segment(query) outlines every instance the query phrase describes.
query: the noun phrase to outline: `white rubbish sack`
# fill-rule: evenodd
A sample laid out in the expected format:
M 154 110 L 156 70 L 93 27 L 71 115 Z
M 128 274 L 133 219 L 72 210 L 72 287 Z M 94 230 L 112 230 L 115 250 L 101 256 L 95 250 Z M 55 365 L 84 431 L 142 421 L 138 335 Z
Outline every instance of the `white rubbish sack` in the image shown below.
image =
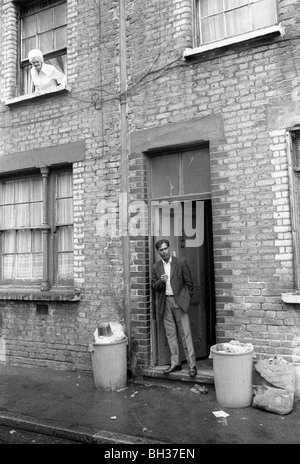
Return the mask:
M 214 349 L 218 352 L 227 353 L 237 353 L 235 354 L 248 353 L 253 352 L 253 357 L 255 357 L 253 345 L 250 343 L 242 343 L 238 341 L 232 340 L 230 342 L 220 343 L 214 345 Z M 210 358 L 212 358 L 212 354 L 210 352 Z

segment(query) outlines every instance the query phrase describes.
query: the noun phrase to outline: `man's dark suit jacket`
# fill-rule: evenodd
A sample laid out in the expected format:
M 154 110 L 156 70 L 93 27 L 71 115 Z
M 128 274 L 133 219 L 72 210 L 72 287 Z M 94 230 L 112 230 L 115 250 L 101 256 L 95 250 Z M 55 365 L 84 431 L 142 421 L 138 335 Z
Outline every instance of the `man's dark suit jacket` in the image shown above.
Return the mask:
M 183 311 L 188 312 L 192 295 L 193 295 L 193 282 L 191 272 L 185 259 L 183 259 L 172 257 L 171 266 L 170 281 L 174 294 L 175 302 L 181 307 Z M 164 267 L 162 260 L 160 259 L 159 261 L 152 265 L 152 278 L 151 285 L 154 292 L 158 292 L 158 311 L 160 316 L 162 316 L 164 311 L 165 297 L 166 284 L 160 281 L 161 274 L 165 274 Z

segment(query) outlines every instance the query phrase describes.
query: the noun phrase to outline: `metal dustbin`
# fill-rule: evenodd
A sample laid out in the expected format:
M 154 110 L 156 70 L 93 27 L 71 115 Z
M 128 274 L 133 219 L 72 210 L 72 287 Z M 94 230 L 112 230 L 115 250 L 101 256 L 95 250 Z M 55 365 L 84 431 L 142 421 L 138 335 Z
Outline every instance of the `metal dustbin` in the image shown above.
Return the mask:
M 112 336 L 107 336 L 101 337 L 94 343 L 90 347 L 91 356 L 94 378 L 95 387 L 104 390 L 113 391 L 125 387 L 127 382 L 127 351 L 128 339 L 124 334 L 124 338 L 120 340 L 118 339 L 114 340 Z
M 218 345 L 211 346 L 211 356 L 213 360 L 213 368 L 215 389 L 217 402 L 224 407 L 230 407 L 234 408 L 247 407 L 251 405 L 253 401 L 253 382 L 252 378 L 253 374 L 253 363 L 254 351 L 253 346 L 243 352 L 237 352 L 223 351 L 219 349 Z

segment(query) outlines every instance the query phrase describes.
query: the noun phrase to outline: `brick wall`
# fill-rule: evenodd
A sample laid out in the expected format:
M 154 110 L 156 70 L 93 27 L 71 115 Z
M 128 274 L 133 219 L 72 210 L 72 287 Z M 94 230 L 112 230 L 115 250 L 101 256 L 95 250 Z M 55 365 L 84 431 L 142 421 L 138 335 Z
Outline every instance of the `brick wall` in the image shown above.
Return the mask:
M 140 131 L 175 124 L 182 120 L 182 127 L 187 126 L 192 119 L 221 114 L 224 125 L 224 140 L 210 140 L 214 252 L 217 321 L 216 334 L 218 342 L 234 339 L 253 343 L 258 355 L 283 354 L 288 360 L 298 361 L 299 341 L 299 308 L 283 304 L 280 293 L 294 290 L 291 220 L 287 166 L 286 125 L 284 120 L 280 131 L 273 133 L 268 126 L 267 113 L 275 105 L 283 107 L 292 101 L 293 83 L 300 72 L 298 27 L 300 19 L 299 3 L 295 1 L 278 1 L 279 18 L 286 32 L 283 37 L 265 39 L 237 45 L 196 57 L 186 61 L 180 56 L 185 47 L 191 47 L 190 8 L 191 2 L 174 2 L 170 5 L 160 1 L 155 10 L 142 1 L 131 8 L 128 30 L 136 30 L 135 41 L 129 41 L 130 85 L 130 113 L 131 131 Z M 147 155 L 134 153 L 130 167 L 133 177 L 140 169 L 139 160 L 144 163 Z M 133 272 L 131 281 L 138 282 Z M 150 28 L 153 34 L 146 34 Z
M 268 126 L 268 112 L 275 106 L 283 107 L 292 102 L 293 83 L 299 74 L 299 40 L 300 4 L 295 0 L 278 0 L 280 21 L 286 29 L 283 37 L 267 38 L 218 50 L 186 60 L 182 57 L 183 49 L 192 46 L 192 2 L 188 0 L 165 2 L 161 0 L 156 2 L 126 0 L 126 16 L 128 89 L 126 98 L 129 133 L 163 128 L 165 136 L 175 124 L 188 129 L 194 120 L 214 116 L 223 120 L 223 136 L 204 139 L 210 143 L 214 254 L 217 318 L 216 333 L 218 342 L 233 339 L 254 343 L 257 354 L 282 354 L 297 361 L 299 341 L 299 310 L 281 302 L 281 293 L 294 289 L 292 245 L 285 131 L 288 126 L 282 121 L 281 126 L 273 130 Z M 120 135 L 120 82 L 119 1 L 104 0 L 100 2 L 68 0 L 68 82 L 71 88 L 69 94 L 12 107 L 5 106 L 5 99 L 13 97 L 15 90 L 16 48 L 15 8 L 9 0 L 1 0 L 0 5 L 0 62 L 0 155 L 11 155 L 28 150 L 85 140 L 85 159 L 74 164 L 75 284 L 81 291 L 81 303 L 50 302 L 48 315 L 38 314 L 35 302 L 17 301 L 2 301 L 0 307 L 0 361 L 84 370 L 91 368 L 88 346 L 98 321 L 124 320 L 127 313 L 130 335 L 141 366 L 151 363 L 151 302 L 149 271 L 152 256 L 148 232 L 130 238 L 131 263 L 124 261 L 121 236 L 99 233 L 99 220 L 105 219 L 110 225 L 118 224 L 122 166 Z M 142 146 L 138 151 L 129 146 L 128 200 L 148 204 L 148 158 Z M 124 303 L 124 274 L 130 271 L 131 313 Z
M 57 301 L 48 303 L 48 314 L 38 314 L 36 302 L 16 301 L 2 301 L 0 307 L 1 360 L 18 364 L 43 365 L 60 369 L 92 369 L 88 345 L 93 339 L 93 334 L 98 322 L 107 321 L 118 321 L 124 324 L 122 257 L 120 237 L 112 238 L 98 236 L 97 226 L 99 215 L 99 206 L 102 200 L 117 202 L 120 185 L 119 132 L 119 105 L 118 98 L 119 74 L 118 51 L 119 42 L 118 35 L 119 26 L 118 3 L 109 1 L 101 2 L 100 11 L 93 0 L 82 2 L 68 0 L 68 83 L 71 89 L 68 94 L 8 107 L 4 101 L 15 96 L 16 80 L 16 6 L 10 1 L 0 1 L 0 26 L 1 34 L 0 57 L 2 65 L 0 77 L 0 156 L 8 155 L 78 141 L 85 141 L 85 160 L 73 164 L 74 226 L 74 266 L 75 288 L 81 291 L 81 302 L 73 303 Z M 118 210 L 112 213 L 117 216 Z

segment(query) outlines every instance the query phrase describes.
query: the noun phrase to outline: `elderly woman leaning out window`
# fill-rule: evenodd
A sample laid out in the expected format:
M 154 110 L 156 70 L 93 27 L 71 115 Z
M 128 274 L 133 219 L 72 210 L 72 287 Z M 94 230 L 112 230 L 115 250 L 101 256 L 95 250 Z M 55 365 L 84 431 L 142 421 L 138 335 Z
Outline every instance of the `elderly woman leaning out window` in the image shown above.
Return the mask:
M 55 66 L 45 63 L 44 62 L 43 54 L 39 49 L 35 49 L 28 52 L 28 57 L 29 61 L 32 66 L 32 68 L 30 72 L 34 87 L 34 93 L 39 94 L 58 90 L 66 88 L 66 77 L 64 73 L 58 70 Z

